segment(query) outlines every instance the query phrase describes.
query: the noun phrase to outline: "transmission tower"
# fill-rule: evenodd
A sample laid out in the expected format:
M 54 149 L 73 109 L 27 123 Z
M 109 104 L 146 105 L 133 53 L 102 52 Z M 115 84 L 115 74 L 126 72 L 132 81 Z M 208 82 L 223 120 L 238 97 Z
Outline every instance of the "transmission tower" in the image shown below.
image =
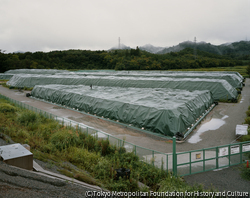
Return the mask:
M 118 37 L 118 49 L 122 49 L 120 47 L 120 37 Z
M 196 37 L 194 37 L 194 55 L 195 61 L 197 59 L 197 55 L 196 46 Z

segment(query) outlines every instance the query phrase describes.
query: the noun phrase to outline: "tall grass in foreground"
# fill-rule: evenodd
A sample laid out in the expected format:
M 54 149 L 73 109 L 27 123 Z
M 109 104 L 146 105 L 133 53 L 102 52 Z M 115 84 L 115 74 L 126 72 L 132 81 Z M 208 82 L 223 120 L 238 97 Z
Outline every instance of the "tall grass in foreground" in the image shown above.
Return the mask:
M 40 114 L 35 113 L 28 110 L 22 110 L 14 105 L 5 100 L 0 99 L 0 132 L 11 137 L 16 142 L 29 144 L 33 153 L 34 158 L 58 165 L 64 168 L 59 170 L 62 173 L 69 176 L 91 184 L 99 185 L 113 191 L 133 191 L 142 190 L 147 191 L 151 190 L 156 191 L 162 189 L 184 191 L 188 190 L 193 191 L 201 190 L 201 187 L 189 186 L 179 178 L 172 177 L 171 173 L 167 173 L 166 171 L 140 161 L 139 157 L 131 153 L 126 152 L 125 148 L 120 148 L 110 145 L 109 140 L 98 140 L 95 136 L 87 135 L 82 131 L 77 128 L 66 127 L 51 119 L 49 119 Z M 131 174 L 129 179 L 121 178 L 115 180 L 116 169 L 123 167 L 131 169 Z M 139 188 L 138 181 L 144 183 L 147 187 Z M 66 163 L 70 162 L 78 168 L 73 168 Z

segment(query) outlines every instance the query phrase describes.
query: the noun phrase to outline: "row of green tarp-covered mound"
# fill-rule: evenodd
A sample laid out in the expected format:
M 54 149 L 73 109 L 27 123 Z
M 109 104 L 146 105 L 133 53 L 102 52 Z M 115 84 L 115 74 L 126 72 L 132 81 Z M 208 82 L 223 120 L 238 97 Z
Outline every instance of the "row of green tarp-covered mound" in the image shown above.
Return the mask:
M 238 72 L 223 71 L 219 72 L 197 71 L 126 71 L 104 70 L 82 70 L 74 72 L 70 72 L 66 70 L 46 69 L 18 69 L 14 70 L 10 70 L 5 72 L 5 76 L 0 74 L 0 79 L 10 79 L 13 75 L 18 74 L 45 74 L 56 75 L 54 74 L 66 75 L 68 76 L 78 74 L 76 75 L 83 76 L 89 75 L 98 76 L 130 76 L 151 77 L 159 77 L 182 78 L 194 78 L 217 79 L 223 79 L 225 80 L 235 88 L 242 88 L 243 83 L 244 79 Z
M 53 74 L 68 72 L 68 70 L 64 70 L 50 69 L 16 69 L 14 70 L 9 70 L 4 73 L 7 74 L 46 74 L 55 75 Z
M 12 78 L 14 74 L 10 74 L 0 73 L 0 80 L 8 80 Z
M 223 79 L 225 80 L 235 88 L 242 88 L 244 79 L 238 72 L 211 72 L 181 71 L 131 71 L 125 71 L 109 72 L 103 71 L 95 72 L 91 71 L 85 72 L 82 69 L 81 72 L 74 72 L 62 73 L 62 75 L 76 75 L 74 74 L 80 75 L 87 76 L 85 75 L 104 76 L 110 76 L 108 75 L 117 76 L 138 76 L 143 77 L 141 76 L 148 77 L 161 77 L 180 78 L 187 78 L 218 79 Z
M 19 74 L 47 74 L 52 75 L 62 73 L 69 73 L 69 71 L 65 70 L 48 69 L 16 69 L 14 70 L 9 70 L 4 73 L 0 73 L 0 80 L 10 80 L 14 75 Z
M 77 85 L 79 86 L 71 85 L 72 86 L 64 85 L 36 85 L 31 93 L 32 97 L 43 99 L 47 101 L 73 108 L 81 111 L 124 123 L 153 132 L 168 136 L 172 136 L 178 132 L 183 133 L 184 134 L 191 125 L 195 123 L 198 118 L 213 104 L 212 94 L 208 91 L 192 91 L 176 90 L 161 88 L 143 88 L 145 89 L 126 87 L 128 88 L 115 87 L 95 86 L 91 89 L 89 86 Z
M 33 87 L 36 85 L 61 84 L 62 85 L 84 85 L 116 87 L 123 87 L 146 88 L 164 88 L 179 89 L 191 91 L 198 90 L 210 90 L 215 100 L 236 100 L 238 95 L 237 90 L 229 84 L 226 80 L 220 79 L 212 79 L 190 78 L 179 78 L 157 77 L 141 77 L 139 76 L 135 77 L 127 76 L 129 77 L 107 76 L 82 76 L 74 75 L 67 76 L 63 75 L 38 75 L 20 74 L 12 77 L 7 83 L 7 85 L 15 87 Z

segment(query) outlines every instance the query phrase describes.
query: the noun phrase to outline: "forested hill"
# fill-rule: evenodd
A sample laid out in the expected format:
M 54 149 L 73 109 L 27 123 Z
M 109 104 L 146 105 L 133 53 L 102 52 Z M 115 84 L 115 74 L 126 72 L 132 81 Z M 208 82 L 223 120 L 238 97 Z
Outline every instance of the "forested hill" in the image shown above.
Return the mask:
M 159 54 L 163 54 L 171 52 L 178 52 L 186 48 L 190 48 L 194 49 L 195 48 L 201 50 L 199 51 L 203 51 L 220 55 L 223 55 L 228 56 L 234 58 L 243 59 L 247 59 L 247 56 L 249 59 L 250 49 L 250 41 L 243 41 L 230 43 L 218 45 L 213 45 L 209 43 L 204 42 L 194 43 L 196 42 L 187 41 L 185 42 L 183 42 L 175 46 L 167 48 L 165 48 L 157 52 Z
M 193 48 L 186 48 L 178 52 L 173 52 L 162 54 L 154 54 L 140 50 L 138 47 L 135 49 L 116 50 L 104 51 L 71 50 L 62 51 L 40 52 L 11 53 L 7 54 L 0 51 L 0 72 L 4 72 L 11 69 L 18 69 L 25 68 L 30 69 L 34 68 L 41 69 L 76 69 L 74 70 L 83 69 L 105 69 L 128 70 L 165 70 L 172 69 L 208 67 L 225 67 L 239 65 L 243 64 L 240 56 L 231 56 L 231 54 L 222 55 L 201 51 L 197 46 L 197 52 L 195 57 Z M 249 54 L 244 56 L 244 60 L 250 60 Z

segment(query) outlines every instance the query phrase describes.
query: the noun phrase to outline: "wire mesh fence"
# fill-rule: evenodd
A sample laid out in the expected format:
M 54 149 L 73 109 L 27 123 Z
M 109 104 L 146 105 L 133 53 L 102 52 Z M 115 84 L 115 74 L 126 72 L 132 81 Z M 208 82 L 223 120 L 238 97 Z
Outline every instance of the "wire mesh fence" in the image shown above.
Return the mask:
M 111 145 L 113 145 L 119 148 L 123 146 L 126 150 L 126 152 L 132 152 L 138 156 L 140 160 L 153 165 L 164 170 L 168 171 L 172 171 L 172 154 L 168 154 L 141 147 L 121 139 L 115 137 L 109 134 L 102 131 L 99 131 L 95 129 L 78 122 L 63 117 L 57 116 L 32 106 L 16 100 L 7 97 L 0 94 L 0 98 L 3 98 L 9 101 L 19 107 L 23 109 L 27 109 L 40 114 L 46 117 L 47 118 L 53 119 L 57 121 L 61 124 L 65 126 L 81 129 L 79 130 L 87 135 L 91 135 L 94 136 L 98 139 L 108 139 Z

